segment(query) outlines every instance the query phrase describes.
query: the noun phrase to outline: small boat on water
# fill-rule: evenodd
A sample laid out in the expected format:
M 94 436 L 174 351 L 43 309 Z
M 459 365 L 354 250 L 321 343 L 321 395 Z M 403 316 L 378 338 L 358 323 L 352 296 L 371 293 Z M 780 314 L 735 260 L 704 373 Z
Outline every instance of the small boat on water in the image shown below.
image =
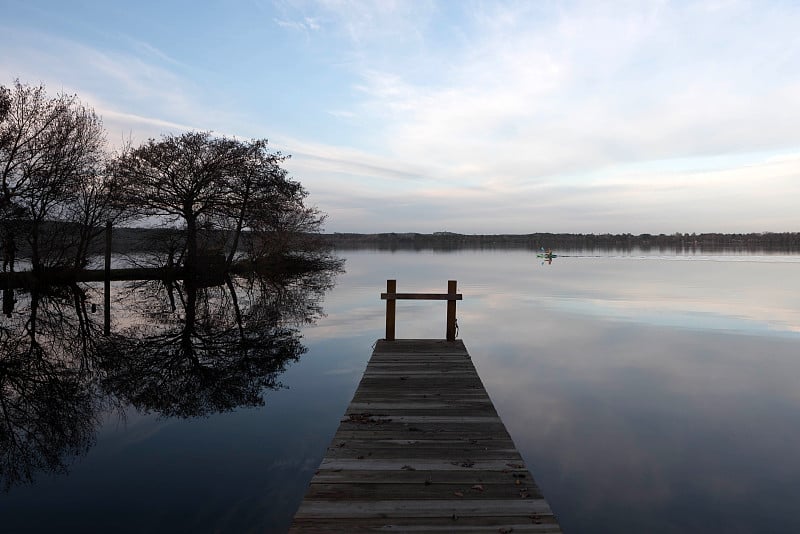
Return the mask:
M 543 258 L 548 259 L 557 258 L 558 256 L 557 254 L 549 253 L 537 253 L 537 257 L 539 258 Z

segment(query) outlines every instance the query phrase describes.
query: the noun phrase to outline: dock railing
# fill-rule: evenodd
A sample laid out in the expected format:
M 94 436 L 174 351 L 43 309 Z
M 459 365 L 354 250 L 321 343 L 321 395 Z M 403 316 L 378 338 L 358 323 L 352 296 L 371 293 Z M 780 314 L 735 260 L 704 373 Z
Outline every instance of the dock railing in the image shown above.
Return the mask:
M 396 304 L 396 300 L 447 300 L 446 335 L 446 341 L 455 341 L 456 337 L 456 300 L 462 300 L 462 294 L 457 293 L 457 281 L 449 279 L 447 293 L 397 293 L 396 288 L 396 280 L 390 280 L 387 280 L 387 289 L 385 293 L 381 293 L 381 299 L 386 300 L 386 328 L 385 339 L 388 341 L 395 341 Z

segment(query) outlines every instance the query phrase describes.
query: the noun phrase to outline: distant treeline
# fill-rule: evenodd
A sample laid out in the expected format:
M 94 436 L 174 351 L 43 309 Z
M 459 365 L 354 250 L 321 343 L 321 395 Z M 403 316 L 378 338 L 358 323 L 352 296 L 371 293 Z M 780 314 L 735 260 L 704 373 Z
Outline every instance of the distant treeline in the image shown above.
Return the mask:
M 511 248 L 538 250 L 542 248 L 558 250 L 595 249 L 613 249 L 630 250 L 634 249 L 691 250 L 729 250 L 783 252 L 800 252 L 800 232 L 731 234 L 713 233 L 681 233 L 652 235 L 648 234 L 584 234 L 552 233 L 473 235 L 445 232 L 437 232 L 432 234 L 410 233 L 389 233 L 367 234 L 343 233 L 325 234 L 321 236 L 327 243 L 338 249 L 357 249 L 370 248 L 380 250 L 441 250 Z
M 438 232 L 433 234 L 411 233 L 383 233 L 371 234 L 349 233 L 315 234 L 314 238 L 335 249 L 416 250 L 501 249 L 512 248 L 536 250 L 550 248 L 556 251 L 596 249 L 645 250 L 652 249 L 675 250 L 728 250 L 781 252 L 800 253 L 800 232 L 732 234 L 710 233 L 690 234 L 601 234 L 536 233 L 528 234 L 462 234 L 447 232 Z M 170 241 L 182 233 L 177 229 L 155 228 L 115 228 L 113 232 L 113 253 L 130 253 L 151 251 L 154 244 Z M 247 243 L 250 237 L 249 232 L 244 231 L 242 242 Z M 93 252 L 101 253 L 101 241 Z

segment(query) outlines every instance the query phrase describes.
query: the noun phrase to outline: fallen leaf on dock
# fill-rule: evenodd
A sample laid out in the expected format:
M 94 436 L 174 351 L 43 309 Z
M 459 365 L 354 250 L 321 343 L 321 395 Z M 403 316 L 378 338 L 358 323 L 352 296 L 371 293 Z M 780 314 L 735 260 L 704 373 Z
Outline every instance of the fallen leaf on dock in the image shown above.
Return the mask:
M 455 490 L 454 495 L 458 497 L 462 497 L 464 496 L 463 492 L 457 491 L 456 492 Z
M 484 491 L 484 487 L 480 484 L 474 484 L 471 489 L 482 492 Z

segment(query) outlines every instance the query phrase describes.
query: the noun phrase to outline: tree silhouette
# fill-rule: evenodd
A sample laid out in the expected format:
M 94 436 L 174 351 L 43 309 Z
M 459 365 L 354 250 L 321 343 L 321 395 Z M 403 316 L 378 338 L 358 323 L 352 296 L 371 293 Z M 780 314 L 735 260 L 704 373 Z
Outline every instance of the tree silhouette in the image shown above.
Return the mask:
M 63 94 L 48 98 L 43 86 L 22 85 L 17 79 L 12 90 L 0 87 L 0 219 L 5 240 L 19 250 L 16 242 L 20 236 L 25 236 L 33 270 L 56 266 L 84 266 L 90 240 L 95 237 L 98 219 L 115 219 L 123 212 L 110 209 L 111 190 L 105 171 L 106 163 L 105 136 L 101 121 L 94 111 L 80 102 L 76 96 Z
M 286 158 L 279 153 L 269 152 L 266 140 L 243 141 L 215 136 L 208 132 L 188 132 L 177 136 L 165 136 L 159 140 L 152 139 L 137 148 L 129 148 L 117 158 L 114 167 L 116 197 L 120 204 L 134 207 L 141 216 L 155 217 L 169 225 L 177 225 L 183 230 L 184 240 L 180 249 L 173 252 L 170 257 L 175 264 L 183 266 L 190 277 L 196 275 L 199 254 L 208 262 L 210 256 L 215 256 L 228 267 L 233 263 L 244 230 L 250 230 L 249 251 L 260 256 L 312 250 L 313 244 L 307 240 L 307 233 L 318 232 L 323 218 L 316 210 L 303 205 L 306 193 L 298 182 L 292 180 L 280 165 Z

